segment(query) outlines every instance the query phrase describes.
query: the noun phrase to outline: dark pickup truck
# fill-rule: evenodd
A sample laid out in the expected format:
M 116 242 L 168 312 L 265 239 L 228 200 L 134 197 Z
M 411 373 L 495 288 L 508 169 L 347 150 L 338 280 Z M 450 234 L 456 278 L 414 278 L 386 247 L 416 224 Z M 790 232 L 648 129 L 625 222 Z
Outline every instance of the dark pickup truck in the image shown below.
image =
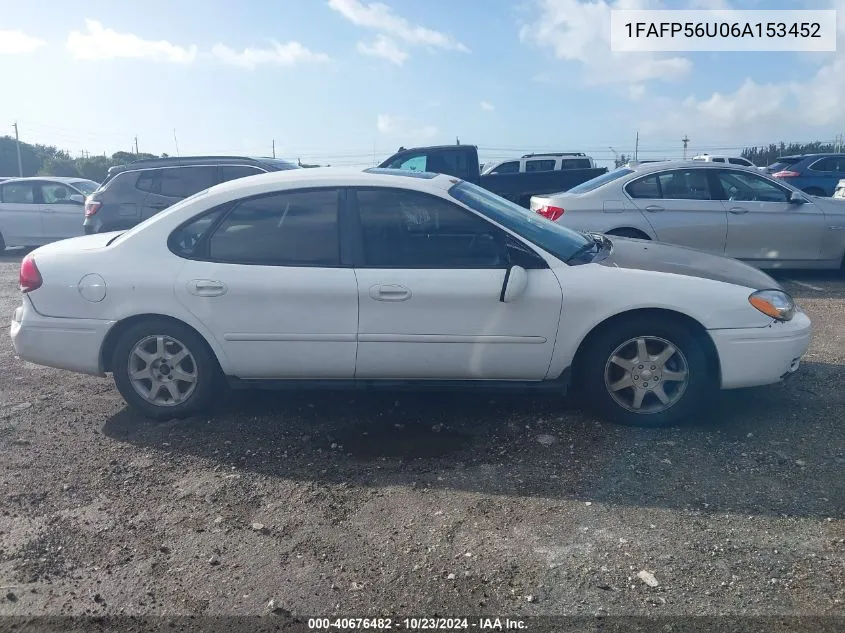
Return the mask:
M 471 145 L 450 145 L 401 149 L 395 154 L 381 163 L 378 167 L 416 171 L 424 171 L 451 175 L 480 186 L 520 205 L 528 208 L 531 196 L 561 192 L 607 172 L 607 168 L 568 169 L 522 173 L 494 174 L 481 175 L 480 171 L 477 148 Z

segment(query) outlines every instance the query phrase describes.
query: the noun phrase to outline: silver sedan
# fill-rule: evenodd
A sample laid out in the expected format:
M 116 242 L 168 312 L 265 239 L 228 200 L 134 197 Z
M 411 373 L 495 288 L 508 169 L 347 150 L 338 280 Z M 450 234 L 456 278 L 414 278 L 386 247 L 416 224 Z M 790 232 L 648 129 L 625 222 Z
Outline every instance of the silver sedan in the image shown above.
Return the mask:
M 578 230 L 667 242 L 737 258 L 761 268 L 799 268 L 830 269 L 845 268 L 845 200 L 812 196 L 752 169 L 710 163 L 678 161 L 647 164 L 617 169 L 561 193 L 531 197 L 531 210 L 565 226 Z

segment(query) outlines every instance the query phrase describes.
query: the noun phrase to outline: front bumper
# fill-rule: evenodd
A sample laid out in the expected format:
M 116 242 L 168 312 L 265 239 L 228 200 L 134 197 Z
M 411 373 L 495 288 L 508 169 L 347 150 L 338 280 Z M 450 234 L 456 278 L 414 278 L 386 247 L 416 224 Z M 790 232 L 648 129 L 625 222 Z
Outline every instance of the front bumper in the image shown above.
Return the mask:
M 108 332 L 115 322 L 90 319 L 81 319 L 46 317 L 37 313 L 28 297 L 24 296 L 23 304 L 16 309 L 11 324 L 11 337 L 16 354 L 23 360 L 41 365 L 99 376 L 104 375 L 100 361 L 100 350 Z
M 777 322 L 767 327 L 711 330 L 709 332 L 718 352 L 721 368 L 721 389 L 732 389 L 765 385 L 779 382 L 798 370 L 801 357 L 807 352 L 811 341 L 812 327 L 809 317 L 804 312 L 797 312 L 791 321 Z

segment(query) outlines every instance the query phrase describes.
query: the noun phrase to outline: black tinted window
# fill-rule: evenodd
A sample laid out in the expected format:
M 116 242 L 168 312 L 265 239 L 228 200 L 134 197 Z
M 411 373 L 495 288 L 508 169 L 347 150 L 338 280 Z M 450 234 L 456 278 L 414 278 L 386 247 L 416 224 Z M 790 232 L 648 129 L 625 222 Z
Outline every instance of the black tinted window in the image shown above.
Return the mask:
M 470 173 L 470 165 L 469 154 L 464 151 L 439 151 L 428 154 L 426 171 L 437 173 L 442 173 L 456 176 L 464 178 Z
M 211 259 L 234 263 L 301 266 L 339 266 L 338 193 L 334 188 L 299 192 L 285 192 L 242 201 L 229 213 L 210 238 L 208 252 Z
M 650 175 L 633 181 L 627 185 L 626 190 L 629 196 L 638 199 L 655 199 L 661 197 L 660 190 L 656 175 Z
M 164 196 L 179 198 L 184 198 L 214 185 L 214 177 L 215 167 L 205 166 L 186 167 L 162 169 L 160 175 L 160 182 L 157 192 Z
M 555 162 L 553 158 L 549 160 L 530 160 L 526 161 L 526 172 L 553 171 L 555 166 Z
M 583 159 L 563 159 L 561 169 L 588 169 L 592 167 L 590 160 L 581 158 Z
M 740 158 L 729 158 L 728 161 L 731 164 L 745 166 L 752 166 L 750 162 L 744 159 Z
M 157 191 L 157 186 L 159 181 L 158 177 L 161 170 L 146 170 L 137 175 L 136 188 L 143 191 L 152 192 Z
M 171 250 L 178 255 L 186 257 L 190 257 L 194 256 L 208 232 L 223 213 L 225 207 L 219 207 L 210 212 L 207 212 L 186 224 L 181 227 L 172 233 L 168 241 L 168 245 Z
M 501 164 L 497 167 L 492 170 L 491 173 L 496 174 L 519 173 L 520 165 L 518 161 L 514 161 L 510 162 L 506 162 Z
M 843 172 L 845 171 L 845 158 L 835 157 L 828 157 L 815 162 L 809 168 L 814 171 L 820 171 Z
M 264 171 L 252 166 L 244 165 L 225 165 L 220 167 L 220 181 L 224 182 L 258 174 L 265 173 Z
M 370 267 L 399 268 L 493 268 L 504 267 L 505 263 L 503 235 L 495 226 L 473 214 L 437 197 L 405 190 L 383 189 L 364 189 L 356 191 L 363 235 L 366 265 Z
M 718 178 L 726 198 L 731 201 L 750 201 L 786 203 L 789 199 L 789 194 L 783 189 L 766 179 L 753 174 L 735 171 L 719 171 Z

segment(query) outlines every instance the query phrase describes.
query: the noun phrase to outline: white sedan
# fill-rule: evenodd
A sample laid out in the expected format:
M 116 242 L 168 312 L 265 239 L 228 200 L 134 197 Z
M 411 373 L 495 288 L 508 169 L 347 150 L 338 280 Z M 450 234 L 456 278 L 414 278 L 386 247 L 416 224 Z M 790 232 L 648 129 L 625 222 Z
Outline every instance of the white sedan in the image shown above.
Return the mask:
M 44 246 L 24 257 L 19 276 L 24 300 L 13 316 L 10 335 L 20 359 L 97 376 L 110 372 L 126 402 L 156 419 L 187 416 L 209 406 L 219 377 L 236 386 L 314 381 L 330 385 L 415 383 L 420 385 L 515 384 L 564 390 L 571 384 L 603 415 L 624 423 L 654 426 L 685 421 L 699 411 L 711 391 L 775 383 L 795 371 L 810 342 L 811 322 L 770 276 L 741 262 L 684 248 L 575 232 L 549 221 L 476 186 L 445 175 L 372 169 L 362 172 L 327 168 L 273 173 L 225 183 L 194 195 L 126 232 L 85 236 Z
M 44 177 L 15 178 L 3 180 L 0 184 L 0 253 L 7 247 L 22 246 L 37 246 L 58 240 L 83 235 L 83 227 L 85 198 L 96 190 L 100 184 L 93 181 L 80 178 Z

